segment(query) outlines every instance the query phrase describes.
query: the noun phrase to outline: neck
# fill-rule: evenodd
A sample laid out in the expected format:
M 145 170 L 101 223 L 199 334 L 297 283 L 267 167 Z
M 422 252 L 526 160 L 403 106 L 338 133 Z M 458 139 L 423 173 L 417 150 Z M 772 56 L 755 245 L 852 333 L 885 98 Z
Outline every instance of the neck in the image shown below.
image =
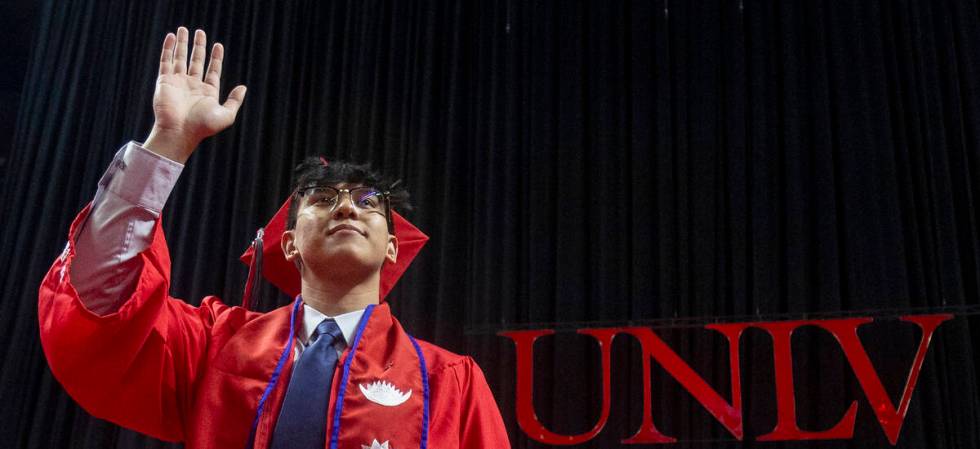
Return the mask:
M 379 303 L 380 273 L 376 272 L 366 279 L 356 282 L 345 282 L 341 279 L 302 279 L 301 294 L 305 303 L 320 312 L 331 317 L 345 313 L 364 309 L 369 305 Z

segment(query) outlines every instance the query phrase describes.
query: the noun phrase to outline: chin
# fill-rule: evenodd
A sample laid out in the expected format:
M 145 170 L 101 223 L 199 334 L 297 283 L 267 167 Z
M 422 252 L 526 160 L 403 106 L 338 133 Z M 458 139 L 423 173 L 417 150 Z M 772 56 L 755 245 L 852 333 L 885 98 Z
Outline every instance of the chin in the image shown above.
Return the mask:
M 341 272 L 353 275 L 357 273 L 371 273 L 369 272 L 380 270 L 383 260 L 379 261 L 375 257 L 355 251 L 333 251 L 326 254 L 322 254 L 317 257 L 311 258 L 306 260 L 306 264 L 314 271 L 320 271 L 313 268 L 316 267 L 327 267 L 333 273 Z

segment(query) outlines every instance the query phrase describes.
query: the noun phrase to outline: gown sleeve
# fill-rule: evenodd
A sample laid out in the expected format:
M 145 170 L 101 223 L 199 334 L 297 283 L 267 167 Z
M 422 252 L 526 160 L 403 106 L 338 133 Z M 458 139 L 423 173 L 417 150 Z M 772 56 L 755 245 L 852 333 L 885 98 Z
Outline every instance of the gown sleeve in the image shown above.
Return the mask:
M 495 400 L 481 369 L 472 358 L 466 357 L 465 361 L 454 367 L 460 391 L 459 427 L 460 431 L 460 448 L 465 449 L 494 448 L 505 449 L 511 448 L 507 432 Z
M 206 298 L 198 308 L 169 296 L 170 274 L 170 257 L 158 215 L 152 217 L 145 240 L 125 263 L 125 275 L 98 278 L 99 271 L 89 265 L 100 262 L 89 257 L 76 257 L 76 236 L 89 219 L 93 207 L 91 203 L 73 220 L 66 249 L 49 269 L 40 286 L 38 308 L 41 343 L 52 372 L 69 394 L 90 414 L 162 440 L 182 441 L 185 436 L 183 419 L 188 416 L 195 384 L 208 348 L 212 326 L 229 308 L 213 297 Z M 126 286 L 119 288 L 114 284 L 121 279 Z M 83 300 L 79 293 L 80 287 L 88 296 Z M 85 265 L 73 270 L 72 265 L 79 262 Z M 79 283 L 73 283 L 72 276 L 79 276 Z M 100 185 L 99 200 L 106 185 Z M 111 166 L 104 180 L 113 172 Z

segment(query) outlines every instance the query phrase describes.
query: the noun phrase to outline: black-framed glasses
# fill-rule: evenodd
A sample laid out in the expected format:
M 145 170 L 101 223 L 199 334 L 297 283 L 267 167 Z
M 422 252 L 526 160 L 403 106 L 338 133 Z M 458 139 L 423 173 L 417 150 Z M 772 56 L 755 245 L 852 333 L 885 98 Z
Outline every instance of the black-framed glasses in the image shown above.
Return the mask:
M 390 234 L 394 232 L 390 209 L 389 191 L 382 192 L 372 187 L 357 187 L 349 189 L 341 189 L 326 185 L 314 185 L 297 189 L 297 195 L 307 198 L 307 204 L 327 208 L 328 213 L 333 212 L 343 199 L 341 195 L 346 193 L 353 207 L 363 212 L 376 212 L 385 216 Z

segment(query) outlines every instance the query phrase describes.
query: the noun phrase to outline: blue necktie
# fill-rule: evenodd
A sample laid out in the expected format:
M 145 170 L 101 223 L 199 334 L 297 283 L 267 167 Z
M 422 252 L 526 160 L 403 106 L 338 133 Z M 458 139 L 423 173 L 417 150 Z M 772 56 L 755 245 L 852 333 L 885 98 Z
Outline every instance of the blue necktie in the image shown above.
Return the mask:
M 334 320 L 326 319 L 318 325 L 310 339 L 311 343 L 303 352 L 296 362 L 273 435 L 271 449 L 323 449 L 326 441 L 326 420 L 333 374 L 339 357 L 333 343 L 343 338 L 341 331 Z

